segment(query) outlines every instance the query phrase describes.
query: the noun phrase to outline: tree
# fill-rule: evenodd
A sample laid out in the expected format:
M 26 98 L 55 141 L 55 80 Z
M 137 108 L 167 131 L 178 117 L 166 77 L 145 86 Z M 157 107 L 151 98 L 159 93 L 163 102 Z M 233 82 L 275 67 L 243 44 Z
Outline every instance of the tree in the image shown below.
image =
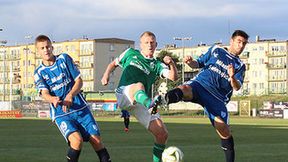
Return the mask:
M 167 89 L 168 91 L 178 86 L 181 82 L 182 81 L 181 74 L 182 69 L 181 62 L 179 62 L 179 57 L 175 55 L 174 55 L 170 52 L 163 50 L 162 50 L 156 58 L 157 59 L 161 61 L 162 62 L 163 62 L 163 58 L 166 56 L 170 56 L 172 58 L 176 65 L 178 72 L 178 76 L 180 76 L 177 81 L 174 82 L 169 80 L 170 79 L 165 79 L 161 78 L 157 80 L 156 81 L 154 84 L 153 94 L 154 92 L 154 94 L 158 94 L 158 89 L 161 83 L 166 82 L 167 84 Z

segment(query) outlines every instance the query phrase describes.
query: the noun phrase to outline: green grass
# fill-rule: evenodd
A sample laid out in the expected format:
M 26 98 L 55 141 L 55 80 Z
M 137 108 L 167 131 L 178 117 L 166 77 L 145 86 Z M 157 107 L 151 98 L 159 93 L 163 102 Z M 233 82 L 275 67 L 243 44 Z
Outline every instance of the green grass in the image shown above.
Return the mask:
M 56 127 L 49 120 L 17 119 L 0 119 L 0 161 L 7 162 L 57 162 L 66 161 L 65 158 L 67 146 L 64 139 Z M 275 119 L 233 118 L 230 121 L 234 137 L 236 153 L 236 161 L 243 162 L 261 162 L 288 161 L 288 120 Z M 224 162 L 224 154 L 220 147 L 220 141 L 207 118 L 173 118 L 163 117 L 169 131 L 169 135 L 168 146 L 174 145 L 180 148 L 184 153 L 185 162 Z M 141 162 L 145 162 L 152 161 L 151 154 L 153 139 L 152 135 L 148 132 L 132 117 L 131 129 L 129 133 L 123 132 L 123 126 L 122 119 L 118 118 L 103 118 L 96 118 L 101 129 L 102 137 L 107 148 L 112 158 L 113 162 L 130 162 L 134 161 Z M 98 161 L 98 158 L 89 143 L 85 143 L 80 158 L 80 162 Z

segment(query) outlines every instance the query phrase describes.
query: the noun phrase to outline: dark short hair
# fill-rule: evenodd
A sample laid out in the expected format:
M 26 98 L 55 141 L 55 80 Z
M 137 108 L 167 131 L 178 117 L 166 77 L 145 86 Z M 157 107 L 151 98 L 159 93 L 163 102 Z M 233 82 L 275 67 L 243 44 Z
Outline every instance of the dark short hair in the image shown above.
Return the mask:
M 245 32 L 241 30 L 235 30 L 231 37 L 232 39 L 236 37 L 236 36 L 240 36 L 246 39 L 247 41 L 249 39 L 249 35 Z
M 140 39 L 141 38 L 145 35 L 151 36 L 155 38 L 156 40 L 156 37 L 154 33 L 150 31 L 146 31 L 144 32 L 140 35 Z
M 49 37 L 45 35 L 41 35 L 37 36 L 35 40 L 35 46 L 36 44 L 36 43 L 41 42 L 48 41 L 46 42 L 52 43 Z

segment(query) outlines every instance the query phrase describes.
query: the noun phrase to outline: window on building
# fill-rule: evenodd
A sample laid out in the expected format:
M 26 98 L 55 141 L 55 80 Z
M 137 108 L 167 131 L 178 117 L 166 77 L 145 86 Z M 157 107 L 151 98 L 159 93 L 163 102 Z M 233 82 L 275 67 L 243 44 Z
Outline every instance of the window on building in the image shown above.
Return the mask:
M 259 83 L 259 87 L 260 89 L 264 89 L 264 83 Z

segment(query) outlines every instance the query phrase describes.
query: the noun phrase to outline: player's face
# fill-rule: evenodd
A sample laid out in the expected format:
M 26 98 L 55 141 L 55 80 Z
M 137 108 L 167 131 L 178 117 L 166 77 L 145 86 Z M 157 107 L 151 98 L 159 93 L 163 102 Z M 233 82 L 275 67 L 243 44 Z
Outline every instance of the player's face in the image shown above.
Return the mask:
M 141 53 L 145 56 L 151 58 L 152 58 L 155 50 L 157 46 L 157 43 L 155 37 L 147 35 L 146 33 L 145 35 L 143 35 L 140 39 L 140 43 Z
M 230 41 L 230 47 L 229 51 L 233 54 L 237 56 L 241 54 L 245 47 L 248 41 L 244 37 L 240 36 L 237 36 L 233 38 Z
M 54 61 L 54 56 L 52 52 L 53 52 L 53 47 L 51 43 L 47 41 L 42 41 L 44 42 L 37 42 L 36 45 L 37 51 L 39 55 L 40 53 L 41 58 L 42 56 L 43 62 L 46 66 L 46 63 L 53 61 Z

